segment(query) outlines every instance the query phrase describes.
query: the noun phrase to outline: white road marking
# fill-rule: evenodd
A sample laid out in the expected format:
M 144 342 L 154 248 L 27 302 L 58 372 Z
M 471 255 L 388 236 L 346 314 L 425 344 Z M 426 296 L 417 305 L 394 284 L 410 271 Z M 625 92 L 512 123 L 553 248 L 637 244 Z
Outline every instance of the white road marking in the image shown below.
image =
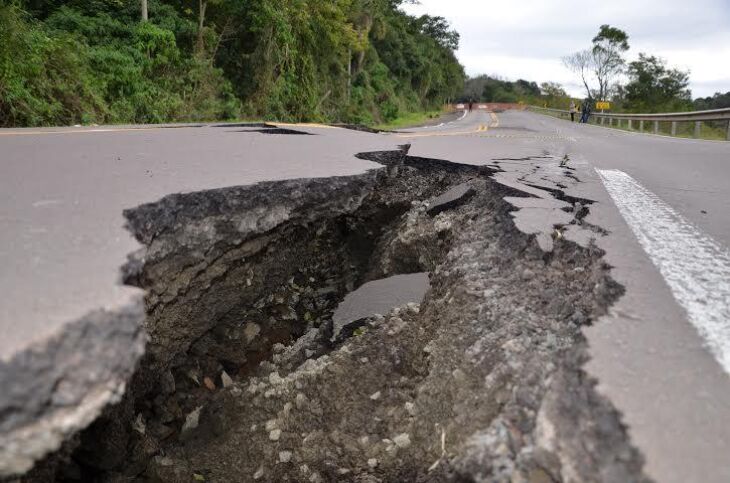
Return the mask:
M 627 174 L 618 170 L 601 170 L 597 170 L 614 202 L 644 249 L 665 279 L 678 303 L 684 308 L 690 321 L 704 340 L 706 345 L 726 372 L 730 374 L 730 251 L 688 222 L 677 212 Z
M 467 110 L 464 110 L 462 115 L 458 119 L 450 121 L 444 124 L 445 123 L 442 123 L 438 126 L 435 127 L 441 127 L 445 125 L 449 125 L 453 124 L 462 120 L 467 116 L 468 112 Z

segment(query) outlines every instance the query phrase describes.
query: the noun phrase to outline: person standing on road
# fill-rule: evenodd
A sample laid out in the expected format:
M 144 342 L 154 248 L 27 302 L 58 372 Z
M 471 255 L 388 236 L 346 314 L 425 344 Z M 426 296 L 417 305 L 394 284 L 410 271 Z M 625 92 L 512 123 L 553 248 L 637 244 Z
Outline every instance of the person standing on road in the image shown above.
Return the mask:
M 583 123 L 588 123 L 589 118 L 591 114 L 592 108 L 592 99 L 589 97 L 584 100 L 582 106 L 582 114 L 580 122 Z
M 577 107 L 575 101 L 571 99 L 569 111 L 570 111 L 570 114 L 571 122 L 575 122 L 575 115 L 577 111 Z

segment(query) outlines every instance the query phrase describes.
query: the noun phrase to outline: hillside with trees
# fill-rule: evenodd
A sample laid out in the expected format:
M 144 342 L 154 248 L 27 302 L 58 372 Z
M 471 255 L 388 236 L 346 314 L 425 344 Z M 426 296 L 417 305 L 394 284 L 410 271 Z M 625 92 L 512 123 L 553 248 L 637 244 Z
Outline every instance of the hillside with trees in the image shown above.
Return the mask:
M 529 105 L 548 105 L 552 107 L 568 108 L 571 98 L 560 84 L 555 82 L 544 82 L 539 85 L 535 82 L 522 79 L 511 81 L 494 76 L 482 75 L 467 79 L 463 94 L 459 99 L 464 102 L 468 101 L 502 103 L 521 103 Z
M 454 55 L 460 37 L 442 17 L 411 17 L 398 8 L 407 0 L 23 0 L 0 5 L 0 123 L 1 127 L 103 123 L 145 123 L 243 118 L 364 123 L 386 122 L 404 114 L 432 109 L 462 93 L 465 72 Z

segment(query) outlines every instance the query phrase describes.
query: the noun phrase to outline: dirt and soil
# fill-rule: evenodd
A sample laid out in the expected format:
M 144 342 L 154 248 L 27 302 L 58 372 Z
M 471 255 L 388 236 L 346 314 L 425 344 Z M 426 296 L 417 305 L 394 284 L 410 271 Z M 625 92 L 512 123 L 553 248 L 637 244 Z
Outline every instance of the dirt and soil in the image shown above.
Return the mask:
M 147 248 L 131 257 L 124 270 L 126 282 L 146 289 L 148 350 L 121 403 L 108 409 L 92 426 L 24 478 L 29 481 L 327 481 L 622 482 L 644 481 L 642 456 L 631 446 L 618 412 L 595 391 L 595 383 L 581 369 L 588 355 L 581 328 L 595 320 L 622 294 L 597 248 L 580 246 L 556 235 L 548 252 L 516 227 L 506 198 L 531 196 L 494 180 L 495 169 L 410 157 L 403 151 L 362 154 L 384 166 L 359 176 L 276 182 L 171 196 L 126 212 L 129 228 Z M 430 288 L 420 304 L 410 304 L 362 321 L 344 337 L 333 339 L 332 315 L 342 299 L 362 284 L 394 275 L 428 272 Z M 589 207 L 575 200 L 571 224 L 580 225 Z

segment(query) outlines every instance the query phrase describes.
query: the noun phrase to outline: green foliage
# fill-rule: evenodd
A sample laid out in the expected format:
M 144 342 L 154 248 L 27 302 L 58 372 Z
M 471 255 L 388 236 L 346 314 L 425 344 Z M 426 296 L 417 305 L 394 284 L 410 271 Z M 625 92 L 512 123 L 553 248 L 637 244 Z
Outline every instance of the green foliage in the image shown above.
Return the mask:
M 459 99 L 462 103 L 471 101 L 480 102 L 509 103 L 520 103 L 528 105 L 565 109 L 569 107 L 571 98 L 559 83 L 547 82 L 539 84 L 521 79 L 513 82 L 490 76 L 483 75 L 467 80 L 464 91 Z
M 442 103 L 459 92 L 464 78 L 463 70 L 453 55 L 453 47 L 459 36 L 441 19 L 428 17 L 412 18 L 397 9 L 398 2 L 387 0 L 259 0 L 240 3 L 230 14 L 237 26 L 219 56 L 220 64 L 236 88 L 237 95 L 246 101 L 250 115 L 297 120 L 329 120 L 370 123 L 390 120 L 405 112 L 425 109 Z
M 541 89 L 536 83 L 520 79 L 514 82 L 490 76 L 482 75 L 468 80 L 460 100 L 465 102 L 472 101 L 480 102 L 513 103 L 523 102 L 528 104 L 535 102 L 541 98 Z
M 623 56 L 630 48 L 628 41 L 629 37 L 625 31 L 608 25 L 601 25 L 598 33 L 592 40 L 592 47 L 563 57 L 562 61 L 565 66 L 579 76 L 586 90 L 587 96 L 606 101 L 610 96 L 615 78 L 624 71 L 625 61 Z M 598 88 L 591 87 L 591 82 L 594 78 L 598 84 Z
M 82 123 L 162 122 L 180 120 L 215 119 L 238 115 L 238 104 L 222 72 L 203 60 L 194 58 L 179 49 L 174 31 L 162 26 L 185 25 L 169 5 L 153 9 L 161 23 L 140 23 L 135 19 L 136 11 L 124 2 L 100 1 L 84 3 L 86 11 L 62 4 L 53 10 L 45 5 L 45 21 L 41 24 L 13 6 L 0 8 L 1 35 L 0 60 L 3 67 L 0 76 L 0 126 L 58 125 Z
M 626 109 L 632 112 L 663 112 L 687 110 L 691 108 L 691 93 L 688 88 L 689 82 L 689 74 L 680 70 L 667 68 L 664 61 L 654 56 L 649 56 L 642 53 L 636 61 L 630 63 L 628 69 L 629 82 L 623 90 L 623 100 Z
M 629 35 L 624 31 L 606 24 L 604 24 L 599 29 L 599 33 L 593 38 L 592 42 L 594 46 L 593 48 L 608 51 L 625 52 L 629 50 Z
M 568 96 L 561 84 L 554 82 L 544 82 L 540 84 L 540 89 L 543 96 L 550 98 L 567 98 Z
M 460 38 L 442 17 L 411 17 L 399 10 L 400 0 L 149 0 L 149 22 L 141 22 L 139 0 L 26 0 L 0 10 L 0 93 L 0 126 L 81 123 L 155 122 L 228 118 L 243 115 L 263 118 L 374 123 L 392 120 L 406 113 L 424 111 L 440 105 L 458 95 L 464 83 L 464 70 L 453 55 Z
M 730 108 L 730 91 L 723 94 L 718 92 L 711 97 L 699 98 L 694 101 L 694 108 L 698 110 L 708 110 L 715 109 Z
M 0 126 L 17 126 L 53 123 L 69 123 L 81 118 L 83 112 L 92 120 L 103 110 L 103 102 L 95 93 L 93 81 L 84 49 L 70 36 L 51 37 L 24 15 L 16 6 L 0 6 L 0 94 Z

